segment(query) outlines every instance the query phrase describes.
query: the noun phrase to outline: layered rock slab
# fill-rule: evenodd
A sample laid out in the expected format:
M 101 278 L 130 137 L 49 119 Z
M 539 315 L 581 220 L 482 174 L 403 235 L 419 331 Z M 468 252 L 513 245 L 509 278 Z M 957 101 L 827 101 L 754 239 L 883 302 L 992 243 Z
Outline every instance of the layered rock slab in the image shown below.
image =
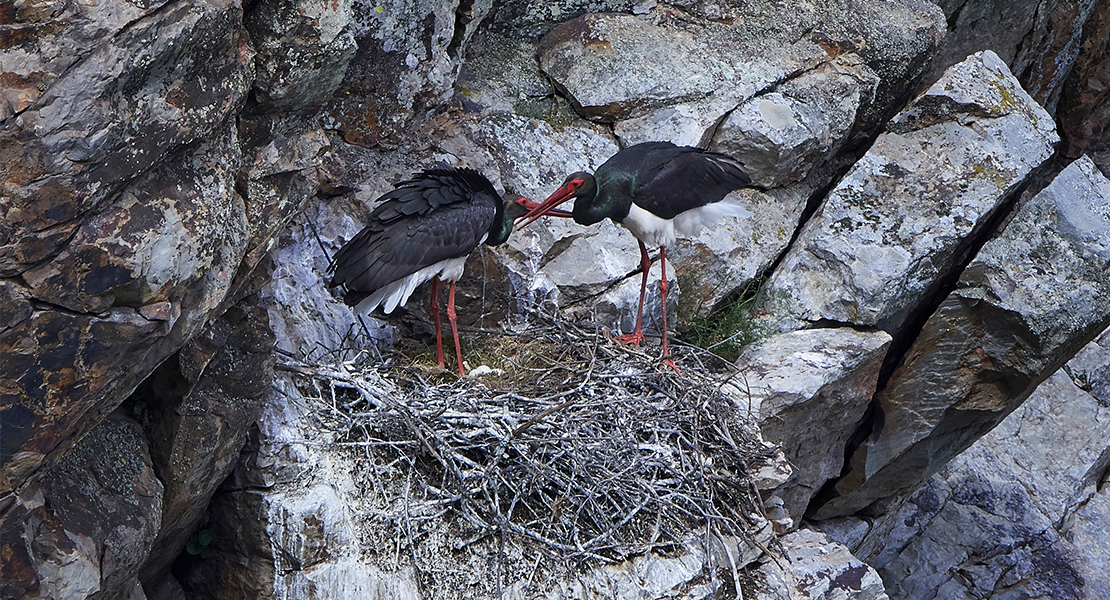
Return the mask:
M 41 463 L 55 457 L 120 403 L 142 379 L 200 328 L 228 295 L 245 249 L 248 230 L 244 204 L 234 189 L 236 137 L 230 132 L 217 136 L 137 179 L 112 206 L 83 222 L 62 252 L 22 274 L 27 287 L 18 294 L 20 319 L 0 332 L 5 379 L 3 417 L 11 425 L 4 434 L 0 490 L 15 488 Z
M 738 403 L 756 415 L 765 439 L 780 446 L 794 468 L 792 478 L 776 490 L 787 512 L 796 522 L 800 521 L 810 500 L 826 482 L 840 476 L 843 465 L 845 444 L 863 417 L 875 391 L 880 369 L 890 343 L 890 336 L 883 332 L 860 332 L 847 328 L 796 331 L 774 336 L 760 343 L 745 347 L 736 363 L 740 374 L 725 388 Z
M 849 171 L 809 221 L 766 286 L 766 307 L 779 330 L 794 329 L 819 320 L 878 327 L 895 334 L 910 315 L 939 291 L 940 282 L 956 268 L 991 217 L 1036 167 L 1050 156 L 1058 139 L 1050 116 L 1026 94 L 1001 61 L 990 51 L 977 54 L 949 70 L 946 75 L 888 124 L 888 129 Z
M 882 498 L 912 489 L 1020 406 L 1036 387 L 1110 323 L 1110 183 L 1087 157 L 1079 159 L 1062 172 L 1048 187 L 1020 204 L 1002 231 L 982 248 L 961 276 L 957 286 L 929 319 L 877 401 L 883 416 L 881 425 L 851 457 L 852 470 L 836 485 L 839 495 L 819 510 L 818 518 L 851 514 Z
M 1104 598 L 1110 595 L 1107 524 L 1110 519 L 1110 498 L 1104 482 L 1110 462 L 1110 398 L 1110 332 L 1104 332 L 1097 341 L 1089 344 L 1038 388 L 1028 401 L 886 515 L 875 520 L 870 531 L 852 546 L 856 554 L 878 569 L 888 584 L 888 593 L 896 599 L 998 597 Z M 1007 590 L 1000 596 L 989 596 L 998 589 Z

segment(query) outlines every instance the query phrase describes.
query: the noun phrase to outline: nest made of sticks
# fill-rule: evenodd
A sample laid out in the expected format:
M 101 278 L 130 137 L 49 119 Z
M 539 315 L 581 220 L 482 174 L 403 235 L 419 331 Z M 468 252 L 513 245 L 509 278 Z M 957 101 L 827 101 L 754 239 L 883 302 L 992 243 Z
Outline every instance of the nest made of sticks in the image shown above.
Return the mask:
M 701 362 L 707 355 L 687 346 L 678 360 L 682 375 L 660 368 L 658 360 L 609 340 L 603 334 L 566 322 L 552 321 L 518 334 L 486 332 L 508 374 L 498 377 L 461 379 L 408 365 L 387 366 L 379 360 L 320 365 L 286 364 L 322 425 L 334 432 L 337 445 L 357 450 L 373 465 L 376 492 L 396 495 L 389 504 L 408 519 L 437 518 L 450 511 L 471 527 L 471 537 L 512 536 L 570 561 L 616 561 L 656 548 L 675 545 L 697 528 L 746 538 L 762 521 L 759 497 L 748 466 L 769 456 L 774 449 L 760 441 L 755 423 L 719 390 L 729 373 L 713 373 Z M 403 495 L 395 482 L 405 480 Z

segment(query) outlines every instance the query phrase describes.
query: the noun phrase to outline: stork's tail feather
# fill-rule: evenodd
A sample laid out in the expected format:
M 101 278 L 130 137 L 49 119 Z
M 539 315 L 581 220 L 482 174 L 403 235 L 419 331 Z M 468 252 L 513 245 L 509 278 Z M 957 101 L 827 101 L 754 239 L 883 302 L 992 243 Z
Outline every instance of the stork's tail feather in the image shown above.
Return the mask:
M 752 182 L 750 177 L 746 171 L 743 164 L 736 159 L 727 155 L 718 153 L 708 152 L 704 155 L 709 164 L 717 168 L 710 168 L 709 171 L 712 177 L 721 183 L 727 183 L 736 187 L 750 186 Z

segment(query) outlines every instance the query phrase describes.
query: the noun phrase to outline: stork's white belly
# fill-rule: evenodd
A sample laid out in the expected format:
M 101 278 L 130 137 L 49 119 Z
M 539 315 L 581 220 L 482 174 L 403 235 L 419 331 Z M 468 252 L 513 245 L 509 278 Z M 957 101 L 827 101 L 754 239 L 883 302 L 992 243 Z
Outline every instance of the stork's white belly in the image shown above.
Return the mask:
M 459 281 L 463 273 L 467 256 L 462 256 L 441 261 L 428 266 L 408 276 L 380 288 L 358 304 L 355 308 L 355 312 L 365 314 L 380 306 L 386 314 L 390 313 L 398 306 L 404 305 L 417 287 L 438 275 L 442 281 L 451 282 Z
M 680 213 L 672 220 L 663 219 L 634 204 L 630 208 L 629 213 L 620 223 L 646 245 L 651 247 L 672 245 L 678 236 L 693 237 L 700 234 L 701 230 L 728 216 L 747 218 L 752 215 L 742 204 L 727 199 Z

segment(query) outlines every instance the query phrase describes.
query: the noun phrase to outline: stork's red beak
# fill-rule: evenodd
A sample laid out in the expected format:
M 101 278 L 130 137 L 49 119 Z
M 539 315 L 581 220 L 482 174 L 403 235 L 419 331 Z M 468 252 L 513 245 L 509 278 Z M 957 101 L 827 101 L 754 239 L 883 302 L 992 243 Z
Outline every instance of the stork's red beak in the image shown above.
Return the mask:
M 525 227 L 542 216 L 552 216 L 566 218 L 572 217 L 572 213 L 568 211 L 555 209 L 556 207 L 572 197 L 576 191 L 564 184 L 539 205 L 535 205 L 522 219 L 526 219 L 520 227 Z
M 541 205 L 534 202 L 524 197 L 519 197 L 515 202 L 529 213 L 515 218 L 515 222 L 519 222 L 527 217 L 533 211 L 537 210 Z M 570 212 L 556 209 L 551 209 L 548 214 L 552 216 L 568 218 L 572 216 Z

